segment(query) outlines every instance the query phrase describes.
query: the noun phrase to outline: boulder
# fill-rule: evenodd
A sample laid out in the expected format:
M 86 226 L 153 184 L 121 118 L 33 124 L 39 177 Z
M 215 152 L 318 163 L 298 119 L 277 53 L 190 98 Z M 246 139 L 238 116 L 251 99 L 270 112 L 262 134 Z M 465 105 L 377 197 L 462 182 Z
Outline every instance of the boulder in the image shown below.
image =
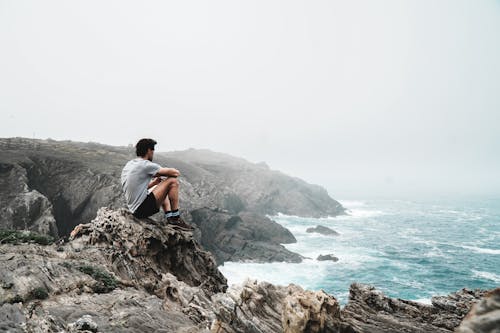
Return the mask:
M 339 235 L 339 233 L 329 228 L 324 226 L 319 225 L 315 227 L 306 228 L 306 232 L 311 233 L 319 233 L 323 235 L 333 236 L 334 235 Z
M 339 260 L 337 257 L 332 254 L 328 254 L 326 255 L 319 255 L 316 260 L 321 261 L 326 261 L 328 260 L 333 261 L 335 262 Z

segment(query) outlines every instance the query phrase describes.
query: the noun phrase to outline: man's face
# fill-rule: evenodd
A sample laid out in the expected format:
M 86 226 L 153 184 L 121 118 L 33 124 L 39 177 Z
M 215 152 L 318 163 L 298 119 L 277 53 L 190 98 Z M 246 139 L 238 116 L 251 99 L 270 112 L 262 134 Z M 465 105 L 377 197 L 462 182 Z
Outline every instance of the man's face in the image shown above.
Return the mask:
M 155 150 L 151 149 L 148 148 L 147 158 L 152 162 L 153 160 L 154 151 Z

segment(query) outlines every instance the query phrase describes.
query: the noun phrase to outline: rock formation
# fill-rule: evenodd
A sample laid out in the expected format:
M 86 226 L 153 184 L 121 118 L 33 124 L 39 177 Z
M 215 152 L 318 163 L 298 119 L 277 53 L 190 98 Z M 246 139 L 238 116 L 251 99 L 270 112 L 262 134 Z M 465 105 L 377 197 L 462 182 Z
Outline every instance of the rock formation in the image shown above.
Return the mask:
M 332 254 L 328 254 L 326 255 L 319 255 L 316 260 L 321 261 L 325 261 L 329 260 L 331 261 L 335 261 L 335 262 L 339 260 L 338 257 L 337 257 Z
M 201 231 L 200 243 L 216 257 L 218 263 L 223 263 L 224 261 L 233 260 L 261 262 L 279 261 L 294 262 L 300 262 L 303 257 L 286 249 L 282 244 L 293 243 L 297 241 L 290 231 L 273 221 L 267 218 L 254 213 L 243 212 L 233 215 L 219 211 L 206 208 L 202 208 L 191 211 L 192 221 Z
M 431 298 L 432 305 L 425 304 L 413 301 L 387 297 L 380 291 L 369 285 L 357 283 L 353 283 L 350 287 L 348 303 L 341 311 L 341 315 L 344 321 L 350 325 L 354 332 L 378 333 L 401 332 L 415 333 L 420 332 L 452 332 L 458 325 L 474 304 L 485 294 L 484 290 L 477 289 L 473 290 L 463 289 L 445 296 L 435 296 Z
M 481 300 L 473 305 L 472 310 L 467 315 L 455 333 L 496 333 L 500 332 L 500 288 L 495 289 L 487 292 Z
M 307 228 L 306 231 L 306 232 L 311 233 L 319 233 L 319 234 L 331 236 L 332 235 L 339 235 L 339 233 L 327 227 L 321 225 L 317 225 L 319 226 Z

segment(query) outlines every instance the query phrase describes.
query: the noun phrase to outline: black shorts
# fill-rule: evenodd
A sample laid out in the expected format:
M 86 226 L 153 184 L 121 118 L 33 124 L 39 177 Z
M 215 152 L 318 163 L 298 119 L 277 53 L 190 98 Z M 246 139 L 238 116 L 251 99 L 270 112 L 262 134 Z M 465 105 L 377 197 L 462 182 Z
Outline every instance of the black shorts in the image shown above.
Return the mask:
M 156 200 L 154 195 L 152 191 L 151 191 L 140 205 L 133 214 L 135 217 L 140 218 L 145 218 L 150 216 L 158 212 L 160 210 L 159 209 L 156 205 Z

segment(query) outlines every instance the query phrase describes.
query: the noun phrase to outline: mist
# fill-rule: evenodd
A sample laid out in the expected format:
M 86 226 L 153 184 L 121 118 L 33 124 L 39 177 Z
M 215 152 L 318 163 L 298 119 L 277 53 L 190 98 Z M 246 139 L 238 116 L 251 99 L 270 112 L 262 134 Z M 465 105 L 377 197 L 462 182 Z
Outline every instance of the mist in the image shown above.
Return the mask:
M 254 162 L 265 161 L 271 168 L 325 187 L 333 198 L 393 198 L 500 195 L 500 1 L 245 1 L 105 1 L 68 2 L 64 1 L 0 1 L 0 136 L 98 142 L 114 145 L 135 144 L 142 136 L 158 140 L 156 151 L 206 148 L 242 157 Z

